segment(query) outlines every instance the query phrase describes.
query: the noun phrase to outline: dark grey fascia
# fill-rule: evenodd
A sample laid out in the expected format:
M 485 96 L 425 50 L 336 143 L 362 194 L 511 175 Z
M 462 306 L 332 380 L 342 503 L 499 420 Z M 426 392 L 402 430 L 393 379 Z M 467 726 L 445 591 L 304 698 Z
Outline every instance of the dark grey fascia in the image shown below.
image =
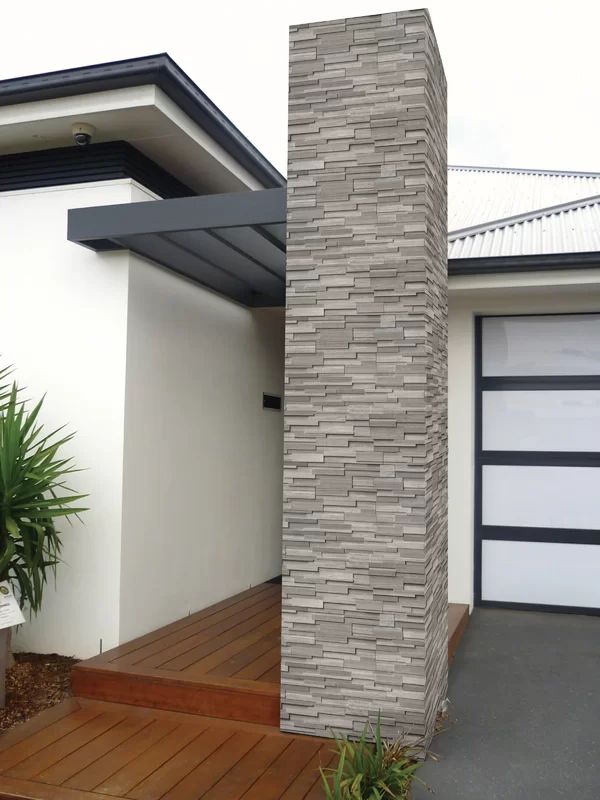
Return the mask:
M 285 179 L 186 74 L 167 53 L 39 74 L 0 81 L 0 106 L 31 102 L 79 94 L 84 94 L 151 84 L 158 86 L 192 119 L 196 122 L 262 184 L 267 187 L 285 187 Z
M 600 267 L 600 252 L 579 252 L 577 253 L 564 253 L 541 255 L 524 255 L 472 258 L 456 259 L 448 259 L 448 276 L 488 274 L 513 273 L 540 271 L 548 271 L 568 269 L 596 268 Z
M 68 215 L 68 240 L 82 244 L 99 239 L 116 239 L 122 236 L 147 234 L 257 225 L 270 225 L 286 223 L 286 189 L 270 189 L 264 190 L 195 196 L 191 197 L 71 209 Z
M 283 306 L 285 301 L 285 284 L 286 190 L 282 188 L 82 208 L 68 210 L 68 240 L 98 252 L 127 249 L 247 306 Z

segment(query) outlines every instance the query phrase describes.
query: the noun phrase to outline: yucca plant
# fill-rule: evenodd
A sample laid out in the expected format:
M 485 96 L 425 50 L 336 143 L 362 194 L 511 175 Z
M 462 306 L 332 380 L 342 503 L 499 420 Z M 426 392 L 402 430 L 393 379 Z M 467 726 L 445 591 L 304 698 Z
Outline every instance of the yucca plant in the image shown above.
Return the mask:
M 61 518 L 69 518 L 85 510 L 79 505 L 84 495 L 72 493 L 66 482 L 69 475 L 76 471 L 71 458 L 62 457 L 62 451 L 73 435 L 60 436 L 61 428 L 46 435 L 39 420 L 43 398 L 30 411 L 20 398 L 18 386 L 13 383 L 9 391 L 1 385 L 7 373 L 5 369 L 0 372 L 0 581 L 8 581 L 13 587 L 20 604 L 34 614 L 40 610 L 48 578 L 59 562 L 61 547 L 61 535 L 55 524 Z M 10 644 L 10 629 L 4 629 L 0 643 L 0 705 L 4 705 L 4 677 Z
M 0 367 L 0 413 L 4 409 L 10 396 L 11 383 L 8 379 L 12 371 L 12 367 L 8 366 L 6 367 Z
M 417 760 L 418 746 L 409 744 L 401 738 L 390 742 L 384 741 L 381 734 L 381 721 L 379 716 L 375 728 L 367 724 L 358 740 L 354 741 L 344 737 L 334 737 L 338 756 L 337 767 L 329 769 L 320 769 L 326 800 L 403 800 L 407 798 L 414 774 L 420 765 Z

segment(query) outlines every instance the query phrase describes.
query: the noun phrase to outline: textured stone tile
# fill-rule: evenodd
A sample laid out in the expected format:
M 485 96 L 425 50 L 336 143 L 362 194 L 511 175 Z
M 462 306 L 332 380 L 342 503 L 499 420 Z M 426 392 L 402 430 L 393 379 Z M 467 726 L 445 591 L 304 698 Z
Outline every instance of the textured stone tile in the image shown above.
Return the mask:
M 298 26 L 290 29 L 288 219 L 281 725 L 284 730 L 323 735 L 336 731 L 358 733 L 381 712 L 385 732 L 430 736 L 447 685 L 446 487 L 446 328 L 447 306 L 446 223 L 446 92 L 443 71 L 427 11 L 408 11 Z

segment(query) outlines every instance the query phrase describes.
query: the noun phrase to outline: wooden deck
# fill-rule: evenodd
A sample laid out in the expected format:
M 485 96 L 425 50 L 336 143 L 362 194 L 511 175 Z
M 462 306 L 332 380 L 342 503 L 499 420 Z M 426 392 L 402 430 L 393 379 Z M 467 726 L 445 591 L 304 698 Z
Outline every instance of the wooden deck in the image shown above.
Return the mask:
M 82 663 L 72 670 L 75 697 L 0 737 L 0 798 L 6 800 L 99 800 L 109 798 L 143 800 L 323 800 L 319 768 L 335 761 L 331 741 L 279 732 L 279 698 L 281 586 L 268 582 Z M 449 607 L 449 659 L 453 656 L 468 619 L 468 606 Z
M 78 665 L 73 669 L 73 685 L 75 696 L 269 725 L 279 727 L 280 677 L 281 585 L 267 582 Z M 468 606 L 449 607 L 449 659 L 453 656 L 468 619 Z
M 279 727 L 279 682 L 281 639 L 281 585 L 266 582 L 192 615 L 79 664 L 73 669 L 73 689 L 76 696 L 93 699 L 243 721 Z M 451 660 L 468 620 L 468 607 L 452 605 L 449 609 L 448 624 L 449 628 L 448 655 Z
M 333 762 L 332 742 L 316 738 L 285 735 L 271 727 L 86 700 L 69 700 L 6 734 L 0 740 L 0 798 L 14 800 L 100 800 L 108 798 L 129 798 L 133 800 L 296 800 L 319 800 L 323 798 L 318 767 Z
M 279 690 L 281 607 L 281 585 L 267 582 L 78 665 L 73 669 L 73 689 L 76 696 L 230 719 L 279 726 Z

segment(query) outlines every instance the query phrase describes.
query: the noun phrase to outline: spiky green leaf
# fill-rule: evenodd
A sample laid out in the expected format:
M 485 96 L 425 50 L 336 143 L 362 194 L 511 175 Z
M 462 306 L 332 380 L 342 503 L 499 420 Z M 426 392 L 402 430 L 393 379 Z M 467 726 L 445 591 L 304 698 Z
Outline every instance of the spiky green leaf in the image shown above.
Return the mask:
M 72 440 L 72 434 L 64 435 L 62 427 L 45 434 L 40 420 L 43 398 L 28 411 L 26 402 L 20 399 L 19 390 L 15 383 L 9 390 L 2 382 L 9 372 L 0 368 L 0 580 L 10 580 L 15 586 L 21 605 L 28 605 L 33 613 L 37 612 L 41 606 L 44 588 L 59 562 L 61 547 L 61 535 L 55 524 L 61 519 L 70 520 L 86 510 L 81 503 L 85 495 L 75 493 L 66 483 L 66 477 L 76 471 L 71 458 L 63 456 L 64 447 Z

